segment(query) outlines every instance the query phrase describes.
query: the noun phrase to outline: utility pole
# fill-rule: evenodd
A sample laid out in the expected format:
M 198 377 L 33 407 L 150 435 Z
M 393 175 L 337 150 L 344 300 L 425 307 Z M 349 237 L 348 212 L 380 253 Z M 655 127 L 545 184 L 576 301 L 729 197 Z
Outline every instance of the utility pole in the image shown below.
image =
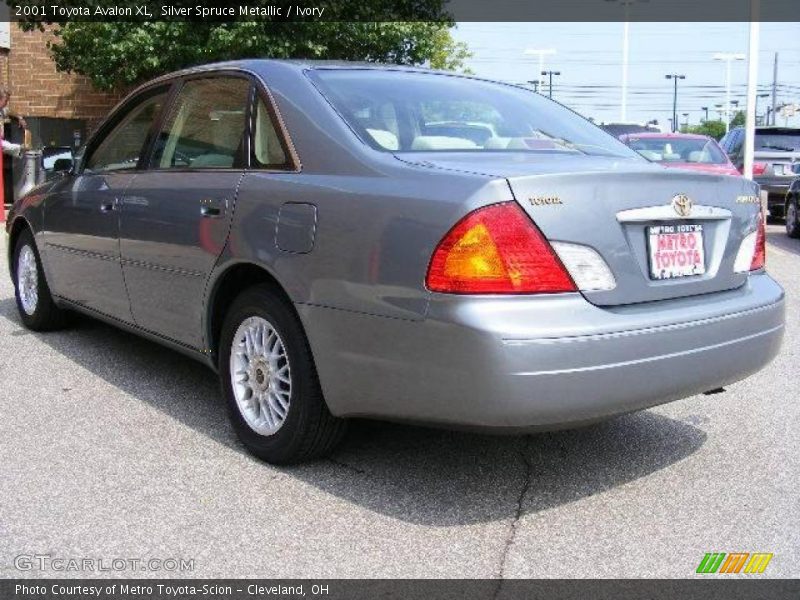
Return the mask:
M 778 52 L 775 52 L 774 59 L 773 71 L 772 94 L 772 125 L 775 125 L 775 119 L 777 107 L 777 89 L 778 67 Z M 765 124 L 769 125 L 769 121 Z
M 700 108 L 703 110 L 705 114 L 705 116 L 704 121 L 708 121 L 709 117 L 709 107 L 705 106 Z
M 673 133 L 677 130 L 678 123 L 677 108 L 677 101 L 678 79 L 685 79 L 685 75 L 673 73 L 665 75 L 665 78 L 669 80 L 670 79 L 674 81 L 673 109 L 672 127 L 671 129 Z
M 759 98 L 768 98 L 770 94 L 766 93 L 761 94 L 757 94 L 755 98 L 755 117 L 756 123 L 758 126 L 759 117 L 758 106 L 758 102 Z M 761 125 L 768 124 L 767 120 L 762 120 Z M 769 111 L 769 106 L 766 110 Z M 768 111 L 767 114 L 768 116 Z
M 541 74 L 542 76 L 547 75 L 549 76 L 549 97 L 552 98 L 553 76 L 560 76 L 560 71 L 547 70 L 549 71 L 542 71 Z

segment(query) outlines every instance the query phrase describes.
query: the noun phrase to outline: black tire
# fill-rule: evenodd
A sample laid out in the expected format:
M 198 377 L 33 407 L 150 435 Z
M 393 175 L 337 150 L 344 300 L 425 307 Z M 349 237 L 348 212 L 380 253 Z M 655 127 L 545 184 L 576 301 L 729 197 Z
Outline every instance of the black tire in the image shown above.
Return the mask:
M 261 284 L 244 291 L 233 303 L 226 315 L 221 334 L 218 364 L 222 387 L 230 419 L 239 438 L 252 454 L 270 463 L 279 465 L 297 463 L 324 456 L 332 451 L 344 435 L 347 422 L 332 415 L 325 402 L 308 342 L 298 318 L 290 304 L 271 285 Z M 261 317 L 276 331 L 284 348 L 290 368 L 289 406 L 281 426 L 273 433 L 265 435 L 251 427 L 239 406 L 234 392 L 231 374 L 231 354 L 235 336 L 241 325 L 252 317 Z M 244 376 L 249 385 L 250 377 Z
M 40 256 L 33 235 L 27 228 L 19 237 L 14 248 L 13 263 L 13 277 L 17 307 L 21 319 L 26 328 L 36 331 L 48 331 L 62 328 L 66 323 L 66 313 L 55 304 L 45 277 Z M 27 311 L 23 302 L 20 286 L 20 257 L 27 251 L 32 252 L 35 260 L 36 281 L 37 297 L 33 308 L 29 305 Z
M 800 238 L 800 213 L 797 199 L 791 199 L 787 202 L 786 209 L 786 222 L 785 224 L 787 235 L 792 238 Z

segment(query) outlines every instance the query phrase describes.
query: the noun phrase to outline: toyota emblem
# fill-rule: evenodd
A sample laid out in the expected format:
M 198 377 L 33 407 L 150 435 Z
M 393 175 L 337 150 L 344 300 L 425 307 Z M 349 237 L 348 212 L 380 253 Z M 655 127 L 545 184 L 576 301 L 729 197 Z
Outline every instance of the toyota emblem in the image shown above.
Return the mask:
M 693 202 L 691 198 L 684 194 L 678 194 L 672 198 L 672 207 L 679 216 L 684 217 L 688 217 L 691 213 L 693 205 Z

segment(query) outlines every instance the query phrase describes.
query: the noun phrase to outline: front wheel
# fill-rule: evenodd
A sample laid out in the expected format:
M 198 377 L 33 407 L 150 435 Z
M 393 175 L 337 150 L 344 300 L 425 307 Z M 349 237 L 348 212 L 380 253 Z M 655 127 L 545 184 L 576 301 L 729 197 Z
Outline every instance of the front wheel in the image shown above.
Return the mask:
M 28 328 L 35 331 L 46 331 L 63 327 L 65 320 L 65 312 L 56 306 L 45 278 L 40 259 L 33 236 L 29 229 L 19 235 L 14 251 L 13 260 L 13 276 L 17 306 L 20 317 L 24 325 Z
M 786 222 L 785 224 L 787 235 L 792 238 L 800 238 L 800 216 L 798 213 L 797 200 L 790 200 L 786 206 Z
M 223 392 L 233 426 L 244 445 L 255 455 L 273 464 L 291 464 L 323 456 L 332 450 L 344 434 L 346 422 L 331 415 L 324 400 L 308 342 L 298 319 L 291 306 L 270 285 L 258 285 L 242 293 L 234 302 L 225 319 L 220 342 L 219 363 Z

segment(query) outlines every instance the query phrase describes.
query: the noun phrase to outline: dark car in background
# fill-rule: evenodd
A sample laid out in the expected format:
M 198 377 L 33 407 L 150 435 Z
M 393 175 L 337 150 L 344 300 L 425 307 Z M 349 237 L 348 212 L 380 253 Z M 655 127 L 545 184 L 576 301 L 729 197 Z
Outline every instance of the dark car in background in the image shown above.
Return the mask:
M 768 126 L 770 127 L 757 127 L 755 131 L 755 146 L 753 172 L 753 178 L 768 195 L 768 208 L 770 217 L 781 218 L 785 217 L 786 195 L 791 183 L 797 175 L 795 169 L 800 160 L 800 128 Z M 742 172 L 744 160 L 744 150 L 745 128 L 740 126 L 732 129 L 721 139 L 720 144 L 738 170 Z
M 618 137 L 629 134 L 644 133 L 661 133 L 661 129 L 656 125 L 651 123 L 611 122 L 613 123 L 603 123 L 599 126 L 605 131 L 614 137 Z
M 786 195 L 785 202 L 785 225 L 788 236 L 794 238 L 800 238 L 800 161 L 793 166 L 794 171 L 797 176 L 792 183 Z

